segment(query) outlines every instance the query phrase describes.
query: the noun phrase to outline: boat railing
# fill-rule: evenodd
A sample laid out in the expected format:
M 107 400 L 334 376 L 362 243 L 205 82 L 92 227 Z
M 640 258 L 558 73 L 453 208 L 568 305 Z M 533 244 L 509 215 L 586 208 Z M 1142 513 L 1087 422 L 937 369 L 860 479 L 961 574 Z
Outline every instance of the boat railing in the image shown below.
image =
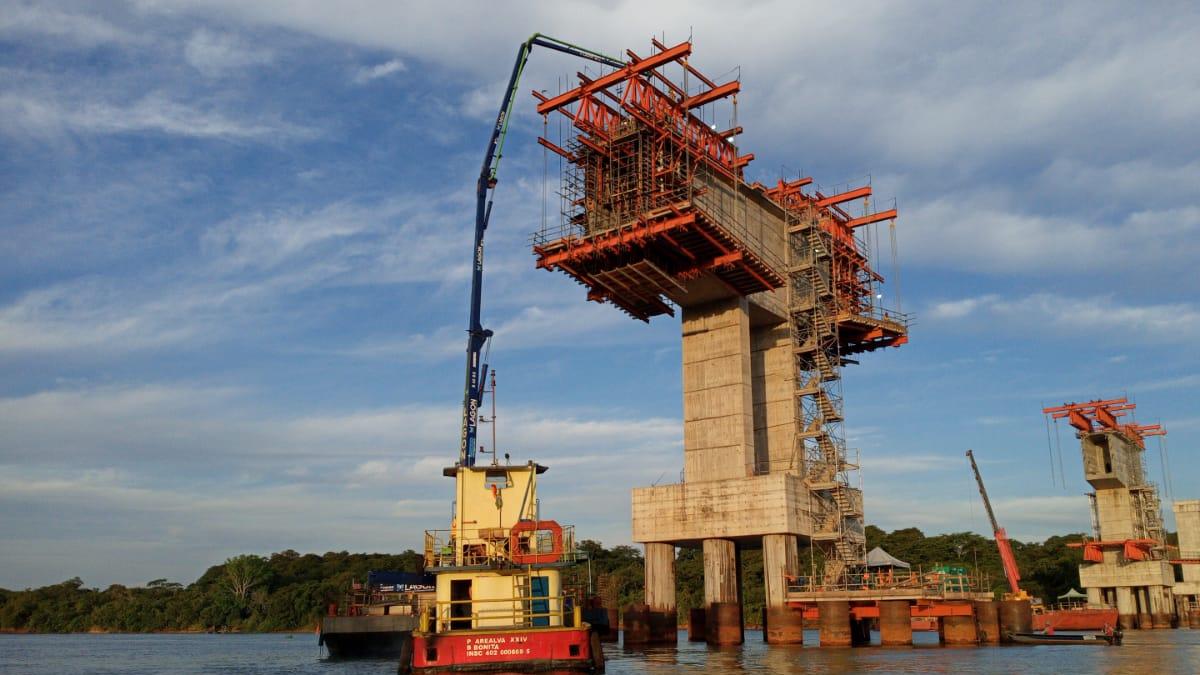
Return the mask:
M 344 616 L 393 615 L 418 616 L 427 608 L 435 605 L 435 593 L 395 592 L 360 588 L 348 593 L 340 604 L 331 604 L 327 612 L 329 616 Z
M 552 596 L 540 596 L 518 595 L 507 597 L 435 601 L 428 604 L 421 613 L 419 627 L 422 632 L 547 627 L 576 627 L 582 625 L 581 610 L 572 597 L 560 594 Z
M 426 568 L 468 567 L 477 568 L 500 568 L 559 563 L 573 563 L 583 559 L 585 555 L 575 547 L 574 526 L 554 526 L 555 531 L 538 529 L 536 525 L 531 528 L 527 527 L 519 531 L 519 536 L 513 537 L 513 528 L 495 527 L 477 527 L 425 531 L 424 560 Z

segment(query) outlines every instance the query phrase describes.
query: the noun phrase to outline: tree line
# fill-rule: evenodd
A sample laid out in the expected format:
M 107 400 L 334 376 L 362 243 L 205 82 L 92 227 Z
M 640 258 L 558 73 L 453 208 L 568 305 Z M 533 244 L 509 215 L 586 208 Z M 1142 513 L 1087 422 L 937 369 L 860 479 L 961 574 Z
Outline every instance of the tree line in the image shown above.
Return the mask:
M 0 631 L 59 632 L 111 631 L 134 632 L 227 630 L 246 631 L 312 630 L 330 603 L 342 602 L 353 580 L 364 581 L 369 570 L 422 571 L 423 557 L 412 550 L 396 555 L 338 552 L 302 554 L 289 550 L 267 556 L 241 555 L 209 568 L 198 580 L 187 585 L 158 578 L 138 587 L 112 585 L 104 589 L 88 588 L 77 578 L 46 587 L 16 591 L 0 589 Z M 868 549 L 878 546 L 914 566 L 951 565 L 986 574 L 995 593 L 1008 590 L 994 540 L 969 532 L 927 536 L 915 527 L 886 532 L 870 525 L 866 529 Z M 1023 589 L 1050 602 L 1078 584 L 1078 566 L 1082 560 L 1081 549 L 1067 547 L 1068 542 L 1081 540 L 1082 534 L 1052 537 L 1040 543 L 1011 542 L 1022 574 Z M 621 544 L 607 549 L 599 541 L 585 540 L 578 545 L 589 557 L 593 585 L 602 576 L 620 606 L 643 600 L 643 561 L 640 548 Z M 703 562 L 699 549 L 679 549 L 676 565 L 679 613 L 684 621 L 690 608 L 703 606 Z M 752 624 L 764 605 L 761 551 L 744 549 L 741 556 L 744 615 Z M 799 553 L 804 570 L 819 557 L 803 546 Z

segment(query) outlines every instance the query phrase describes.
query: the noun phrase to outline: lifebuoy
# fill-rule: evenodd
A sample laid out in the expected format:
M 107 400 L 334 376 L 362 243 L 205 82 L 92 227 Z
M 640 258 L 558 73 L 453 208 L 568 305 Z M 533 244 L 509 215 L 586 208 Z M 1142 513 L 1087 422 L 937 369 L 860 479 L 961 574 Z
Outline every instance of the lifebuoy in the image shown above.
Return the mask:
M 540 521 L 520 520 L 510 529 L 510 557 L 514 563 L 522 565 L 555 563 L 561 561 L 563 554 L 563 542 L 562 527 L 554 520 Z M 522 533 L 532 532 L 550 531 L 551 535 L 552 546 L 550 551 L 542 552 L 521 550 Z

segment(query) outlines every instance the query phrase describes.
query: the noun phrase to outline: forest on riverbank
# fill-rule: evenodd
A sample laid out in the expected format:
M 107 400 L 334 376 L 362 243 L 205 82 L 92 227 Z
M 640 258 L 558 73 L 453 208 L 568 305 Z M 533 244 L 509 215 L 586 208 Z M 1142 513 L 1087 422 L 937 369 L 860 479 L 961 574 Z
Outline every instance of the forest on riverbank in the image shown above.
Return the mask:
M 89 588 L 78 578 L 35 589 L 0 591 L 0 632 L 138 632 L 219 630 L 254 631 L 312 630 L 329 603 L 341 602 L 353 579 L 364 580 L 369 570 L 421 571 L 422 555 L 411 550 L 396 555 L 337 552 L 304 555 L 290 550 L 266 556 L 240 555 L 213 566 L 191 585 L 158 578 L 136 588 L 114 584 L 104 589 Z M 994 540 L 970 532 L 927 536 L 914 527 L 887 532 L 869 525 L 866 532 L 868 548 L 879 546 L 915 567 L 948 564 L 986 573 L 995 592 L 1006 588 Z M 1050 600 L 1077 585 L 1081 550 L 1067 547 L 1068 542 L 1081 540 L 1080 534 L 1052 537 L 1041 543 L 1012 542 L 1027 591 Z M 600 542 L 585 540 L 578 545 L 590 557 L 592 575 L 606 575 L 621 605 L 642 600 L 643 562 L 640 548 L 622 545 L 606 548 Z M 699 549 L 680 549 L 677 560 L 678 608 L 685 619 L 689 608 L 703 605 L 703 566 Z M 745 617 L 757 617 L 764 603 L 761 552 L 746 549 L 742 559 Z M 808 549 L 801 548 L 802 567 L 811 559 Z

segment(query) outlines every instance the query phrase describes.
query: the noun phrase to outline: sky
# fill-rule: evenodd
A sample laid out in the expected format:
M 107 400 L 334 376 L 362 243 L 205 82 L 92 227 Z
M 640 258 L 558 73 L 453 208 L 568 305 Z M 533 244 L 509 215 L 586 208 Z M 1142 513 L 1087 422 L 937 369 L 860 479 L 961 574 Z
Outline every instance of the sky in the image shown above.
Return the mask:
M 1066 426 L 1046 428 L 1043 405 L 1127 395 L 1138 404 L 1138 422 L 1165 424 L 1172 496 L 1200 499 L 1200 350 L 1200 58 L 1200 8 L 1190 3 L 750 3 L 732 13 L 728 2 L 439 3 L 192 0 L 28 3 L 0 0 L 0 519 L 0 588 L 32 587 L 80 576 L 89 587 L 166 578 L 186 583 L 232 554 L 281 551 L 396 551 L 420 547 L 422 530 L 448 527 L 453 484 L 439 472 L 457 459 L 475 177 L 517 45 L 535 30 L 612 54 L 649 51 L 651 37 L 694 42 L 693 65 L 723 81 L 739 76 L 739 147 L 756 155 L 746 177 L 767 182 L 802 172 L 825 186 L 870 180 L 880 204 L 896 199 L 899 278 L 889 277 L 885 301 L 916 315 L 909 345 L 865 356 L 843 374 L 848 443 L 862 458 L 867 522 L 888 529 L 915 526 L 928 533 L 989 530 L 963 451 L 975 449 L 1000 521 L 1017 540 L 1090 530 L 1078 445 Z M 608 545 L 630 543 L 630 488 L 678 479 L 682 458 L 679 323 L 667 316 L 645 324 L 593 302 L 567 277 L 536 270 L 527 243 L 558 183 L 535 139 L 543 127 L 529 90 L 567 87 L 581 64 L 543 49 L 534 53 L 518 98 L 487 241 L 484 324 L 497 332 L 490 358 L 498 373 L 499 449 L 552 467 L 541 484 L 543 512 Z M 1150 477 L 1162 483 L 1161 447 L 1151 438 L 1147 459 Z

